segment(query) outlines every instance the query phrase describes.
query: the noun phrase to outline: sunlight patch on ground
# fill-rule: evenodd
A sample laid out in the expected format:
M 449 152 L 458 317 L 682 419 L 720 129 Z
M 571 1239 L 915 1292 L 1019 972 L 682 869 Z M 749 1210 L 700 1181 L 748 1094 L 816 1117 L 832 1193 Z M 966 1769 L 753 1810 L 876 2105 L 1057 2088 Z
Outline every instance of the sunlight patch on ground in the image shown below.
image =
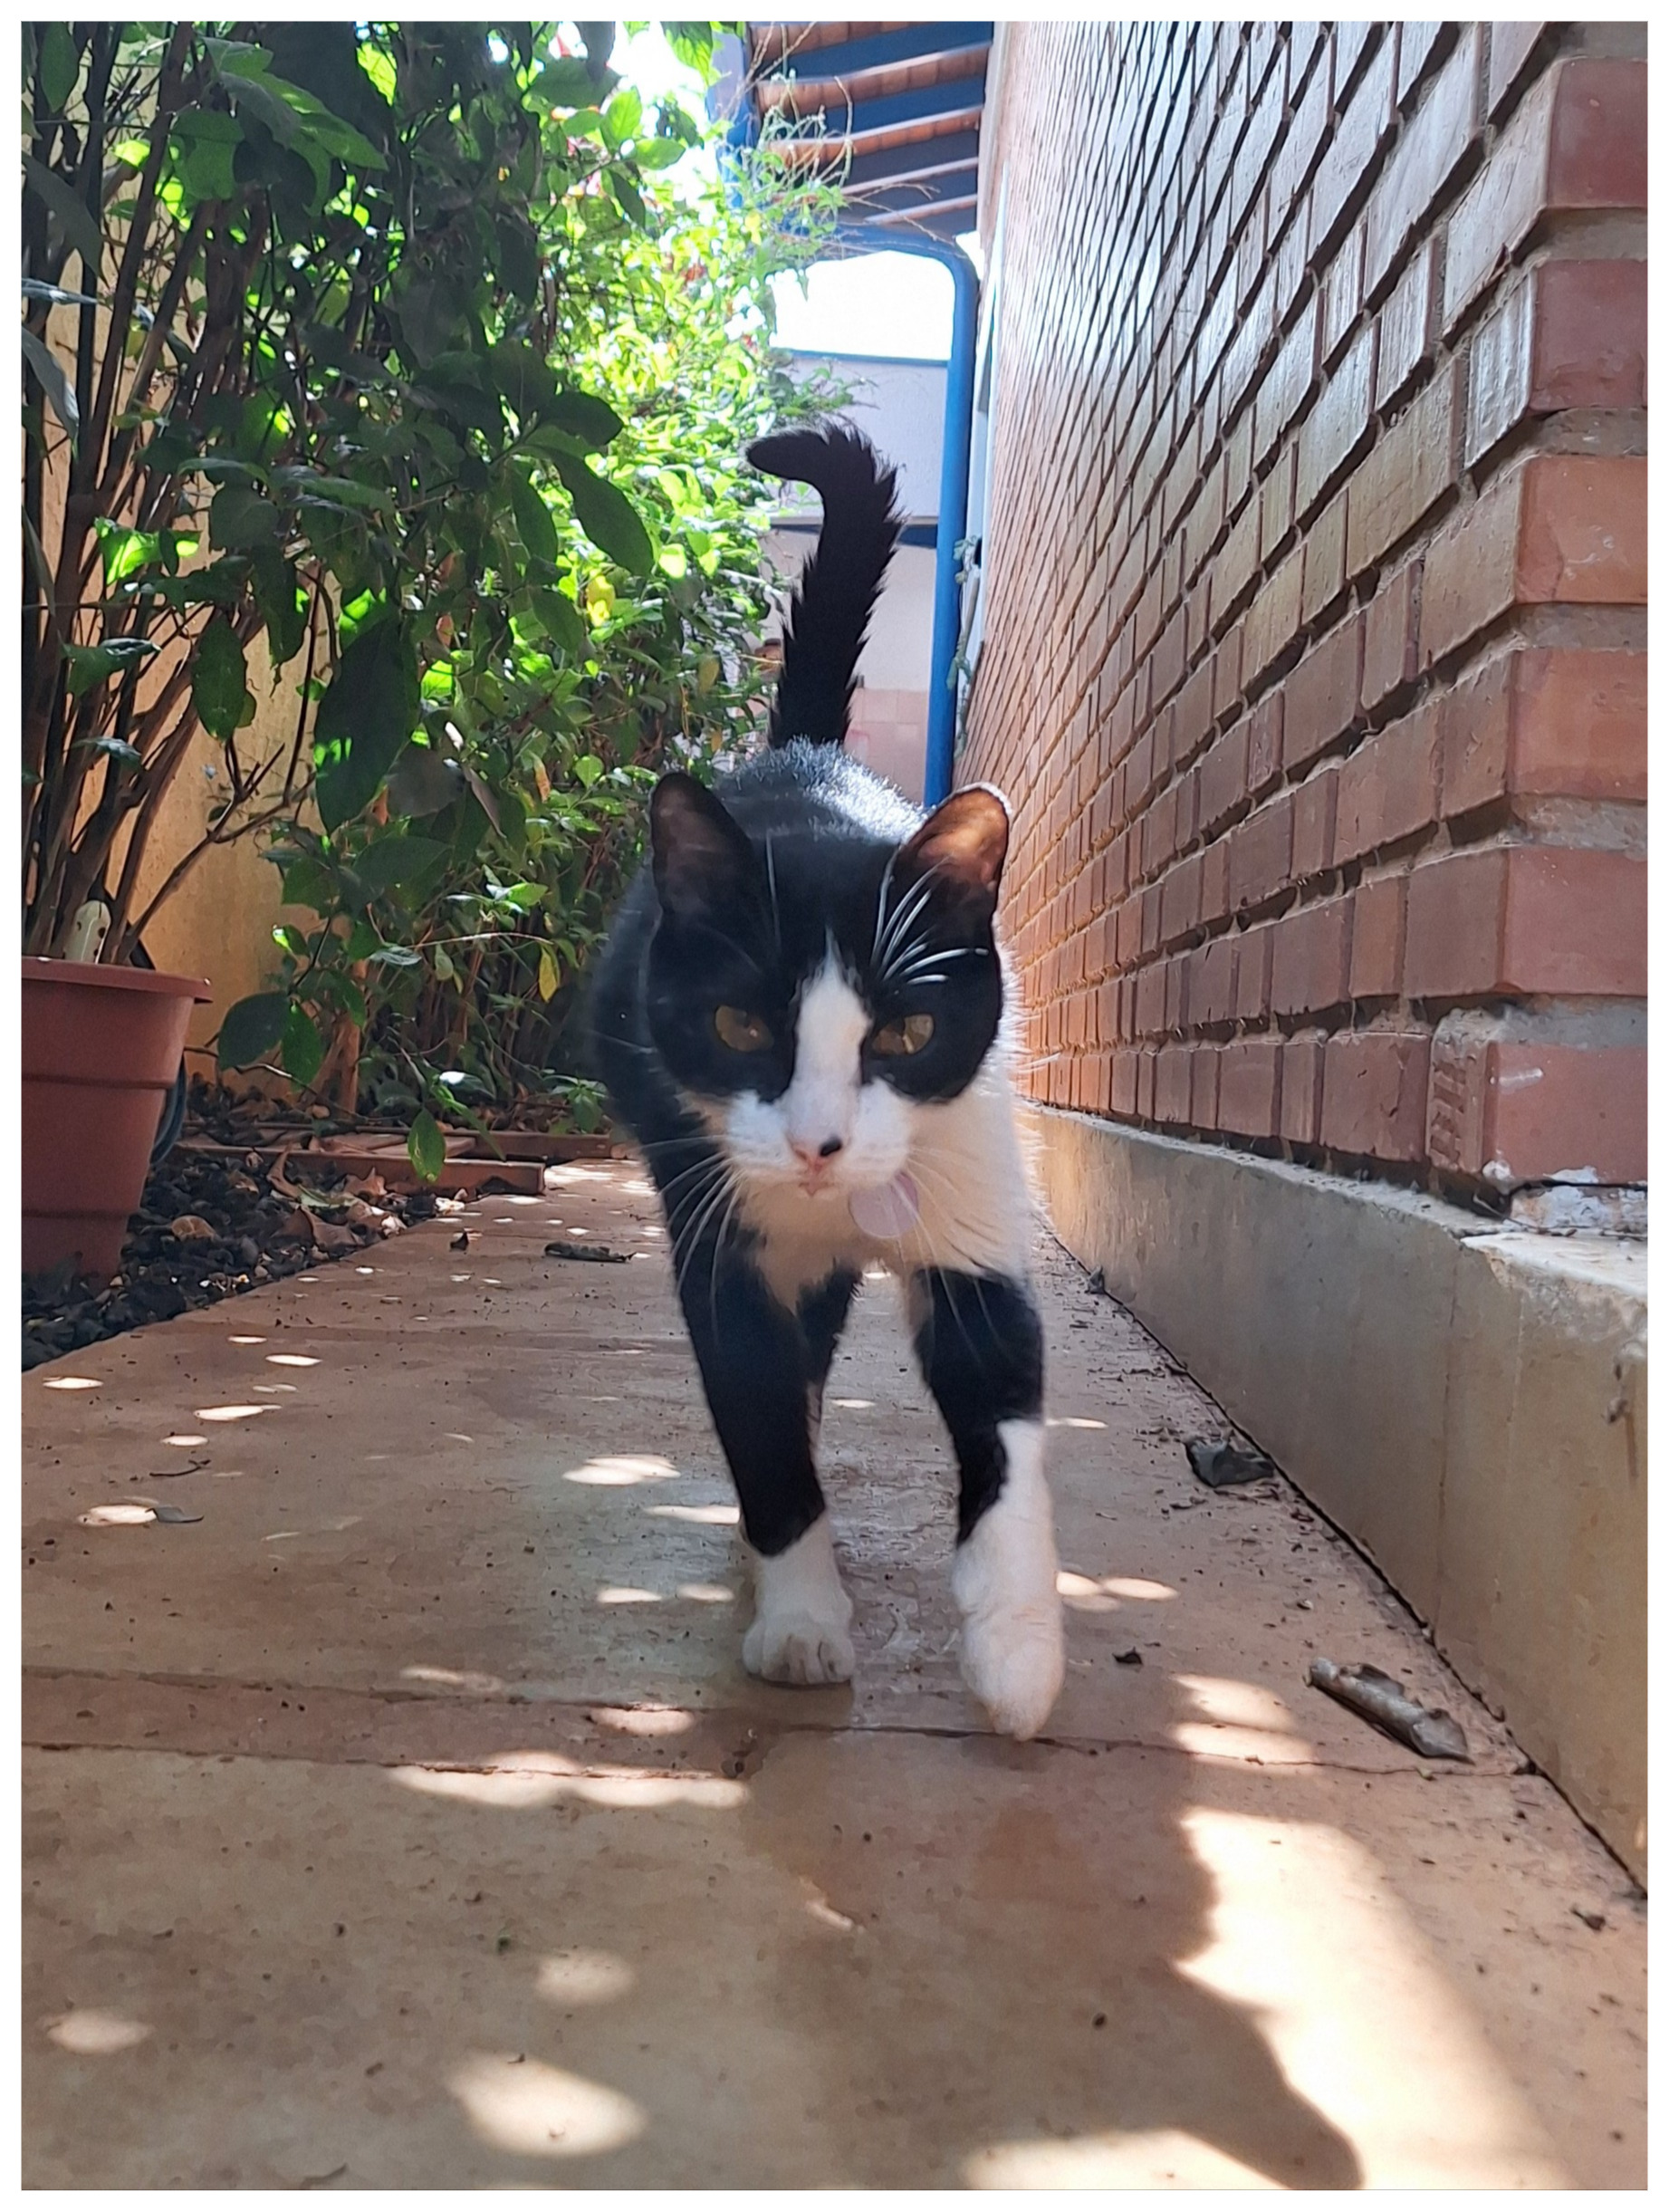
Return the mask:
M 99 1380 L 75 1376 L 66 1376 L 51 1379 L 43 1383 L 45 1390 L 56 1391 L 76 1391 L 96 1390 L 104 1386 Z
M 681 1707 L 599 1707 L 588 1708 L 587 1717 L 596 1724 L 629 1735 L 647 1736 L 662 1736 L 686 1733 L 695 1723 L 695 1714 Z
M 1092 1612 L 1107 1612 L 1117 1610 L 1121 1600 L 1141 1601 L 1168 1599 L 1176 1594 L 1169 1586 L 1132 1578 L 1114 1576 L 1094 1577 L 1069 1566 L 1057 1573 L 1057 1590 L 1066 1603 L 1076 1610 Z
M 414 1665 L 401 1669 L 401 1678 L 465 1690 L 473 1694 L 486 1696 L 504 1692 L 507 1686 L 498 1678 L 487 1673 L 453 1670 L 438 1667 Z
M 525 2156 L 558 2158 L 592 2156 L 618 2149 L 642 2134 L 647 2120 L 640 2107 L 622 2094 L 524 2054 L 484 2053 L 474 2055 L 454 2073 L 449 2084 L 479 2136 L 499 2149 Z
M 735 1592 L 728 1587 L 711 1583 L 689 1582 L 677 1585 L 676 1595 L 688 1601 L 708 1604 L 728 1604 L 734 1601 Z
M 647 1482 L 676 1479 L 679 1472 L 666 1458 L 657 1456 L 610 1456 L 593 1459 L 565 1472 L 562 1479 L 578 1484 L 597 1486 L 625 1486 Z
M 194 1417 L 200 1420 L 214 1423 L 228 1423 L 259 1416 L 278 1409 L 269 1406 L 244 1404 L 229 1404 L 221 1406 L 194 1409 Z
M 740 1522 L 739 1507 L 734 1505 L 713 1504 L 701 1505 L 656 1505 L 641 1509 L 648 1515 L 702 1524 L 736 1526 Z
M 276 1364 L 285 1367 L 303 1369 L 315 1367 L 321 1364 L 319 1358 L 304 1355 L 283 1353 L 265 1355 L 266 1363 Z
M 1251 2013 L 1292 2087 L 1347 2137 L 1362 2166 L 1361 2188 L 1476 2189 L 1568 2187 L 1538 2121 L 1371 1852 L 1336 1829 L 1192 1807 L 1182 1815 L 1185 1832 L 1214 1889 L 1206 1948 L 1178 1969 L 1195 1983 Z
M 747 1790 L 742 1783 L 706 1774 L 671 1774 L 643 1772 L 638 1768 L 592 1766 L 587 1770 L 554 1753 L 511 1754 L 479 1770 L 409 1766 L 388 1770 L 397 1785 L 417 1793 L 508 1810 L 536 1809 L 570 1799 L 608 1809 L 651 1809 L 683 1803 L 715 1809 L 733 1809 L 746 1801 Z
M 1083 1417 L 1050 1417 L 1046 1421 L 1046 1428 L 1103 1431 L 1108 1425 L 1102 1420 Z
M 607 1586 L 598 1592 L 595 1603 L 606 1606 L 655 1604 L 662 1601 L 659 1593 L 632 1586 Z
M 1010 2141 L 982 2149 L 966 2161 L 963 2171 L 971 2186 L 983 2189 L 1276 2188 L 1277 2184 L 1214 2147 L 1178 2130 L 1158 2130 L 1127 2134 L 1108 2134 L 1050 2141 Z
M 1316 1756 L 1311 1744 L 1299 1733 L 1293 1716 L 1279 1697 L 1258 1684 L 1236 1679 L 1179 1675 L 1174 1678 L 1192 1699 L 1199 1719 L 1179 1723 L 1171 1729 L 1172 1739 L 1190 1753 L 1218 1757 L 1246 1758 L 1283 1765 L 1306 1764 Z
M 64 2051 L 82 2056 L 107 2056 L 135 2047 L 152 2035 L 151 2026 L 114 2012 L 91 2008 L 76 2008 L 45 2024 L 47 2038 Z
M 577 1949 L 548 1957 L 541 1960 L 535 1985 L 541 1996 L 561 2004 L 580 2004 L 612 2001 L 628 1993 L 637 1979 L 631 1967 L 623 1960 L 608 1952 Z

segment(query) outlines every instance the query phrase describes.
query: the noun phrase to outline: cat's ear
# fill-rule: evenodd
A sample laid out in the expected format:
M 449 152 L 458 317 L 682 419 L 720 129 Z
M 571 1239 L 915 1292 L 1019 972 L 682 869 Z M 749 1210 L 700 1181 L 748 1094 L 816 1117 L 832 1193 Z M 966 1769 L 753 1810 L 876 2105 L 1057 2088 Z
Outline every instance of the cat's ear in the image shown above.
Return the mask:
M 662 777 L 651 797 L 650 820 L 654 878 L 663 911 L 679 920 L 698 920 L 752 893 L 757 880 L 757 862 L 744 833 L 716 797 L 693 776 L 676 771 Z
M 893 873 L 901 884 L 928 876 L 953 902 L 988 919 L 994 909 L 1009 840 L 1009 815 L 1002 796 L 990 786 L 980 784 L 959 789 L 939 805 L 901 851 Z

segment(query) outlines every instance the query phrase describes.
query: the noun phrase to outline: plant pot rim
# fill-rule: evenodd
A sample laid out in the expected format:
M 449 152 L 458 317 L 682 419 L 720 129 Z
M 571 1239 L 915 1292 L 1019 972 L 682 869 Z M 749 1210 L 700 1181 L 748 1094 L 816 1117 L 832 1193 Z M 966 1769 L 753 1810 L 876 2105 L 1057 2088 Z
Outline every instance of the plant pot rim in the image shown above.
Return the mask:
M 197 1003 L 212 1003 L 212 992 L 206 979 L 126 967 L 25 956 L 21 959 L 24 981 L 137 991 L 171 996 L 189 995 Z

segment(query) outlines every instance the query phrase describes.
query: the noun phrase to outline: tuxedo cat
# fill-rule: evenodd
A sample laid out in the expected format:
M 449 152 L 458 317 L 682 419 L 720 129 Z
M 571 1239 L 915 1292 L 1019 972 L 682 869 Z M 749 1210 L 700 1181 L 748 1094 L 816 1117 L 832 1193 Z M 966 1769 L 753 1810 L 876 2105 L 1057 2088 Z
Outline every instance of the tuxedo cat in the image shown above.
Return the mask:
M 1009 835 L 1004 803 L 984 786 L 961 789 L 926 817 L 842 752 L 858 656 L 899 530 L 893 475 L 857 433 L 837 427 L 775 435 L 749 448 L 756 466 L 815 486 L 825 507 L 820 543 L 792 598 L 766 753 L 709 788 L 681 772 L 662 778 L 650 803 L 651 860 L 626 898 L 599 971 L 592 1015 L 599 1064 L 619 1116 L 639 1140 L 664 1206 L 681 1303 L 753 1556 L 756 1612 L 742 1648 L 748 1670 L 774 1681 L 811 1684 L 849 1679 L 851 1603 L 841 1583 L 815 1463 L 824 1383 L 861 1274 L 878 1263 L 899 1279 L 921 1370 L 953 1438 L 961 1479 L 954 1580 L 963 1675 L 999 1730 L 1024 1739 L 1042 1727 L 1064 1678 L 1052 1513 L 1043 1469 L 1042 1332 L 1026 1275 L 1031 1222 L 1005 1063 L 1003 968 L 992 925 Z

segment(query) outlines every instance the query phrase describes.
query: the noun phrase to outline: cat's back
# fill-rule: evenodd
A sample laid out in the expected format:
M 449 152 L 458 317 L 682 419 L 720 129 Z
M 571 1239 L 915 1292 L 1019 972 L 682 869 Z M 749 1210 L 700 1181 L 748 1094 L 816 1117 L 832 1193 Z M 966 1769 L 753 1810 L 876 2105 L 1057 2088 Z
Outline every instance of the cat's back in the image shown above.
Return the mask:
M 902 843 L 920 826 L 924 814 L 895 787 L 836 747 L 796 740 L 753 756 L 734 771 L 716 779 L 715 788 L 728 811 L 753 841 L 795 832 L 891 845 Z

